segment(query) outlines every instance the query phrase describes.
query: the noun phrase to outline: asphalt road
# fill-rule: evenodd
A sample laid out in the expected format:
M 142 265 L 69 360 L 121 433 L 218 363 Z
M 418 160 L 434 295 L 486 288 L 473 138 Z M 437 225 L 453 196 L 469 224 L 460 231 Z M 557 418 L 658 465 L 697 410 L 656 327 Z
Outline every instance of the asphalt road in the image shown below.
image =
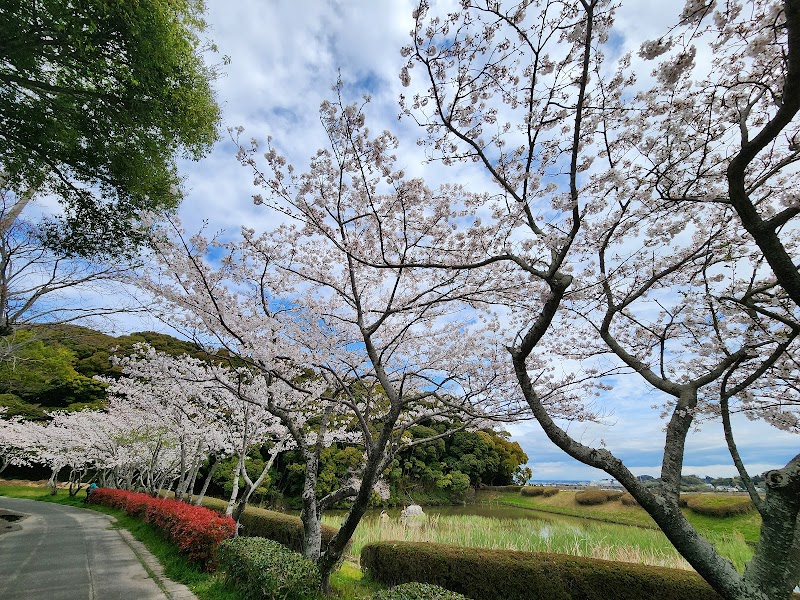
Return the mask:
M 93 511 L 37 501 L 0 497 L 0 599 L 10 600 L 197 600 L 185 586 L 166 579 L 154 557 L 126 531 L 111 529 L 113 518 Z M 10 513 L 26 516 L 10 521 L 5 517 Z

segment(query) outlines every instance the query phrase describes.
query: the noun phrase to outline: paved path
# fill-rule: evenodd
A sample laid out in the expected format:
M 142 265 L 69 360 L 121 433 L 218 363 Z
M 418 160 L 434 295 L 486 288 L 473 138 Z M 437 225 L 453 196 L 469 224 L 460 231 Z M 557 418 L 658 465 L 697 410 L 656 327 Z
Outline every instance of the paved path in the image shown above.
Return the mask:
M 156 559 L 124 529 L 111 529 L 112 518 L 94 511 L 37 501 L 0 497 L 0 515 L 12 513 L 28 515 L 12 523 L 0 517 L 0 599 L 10 600 L 197 600 L 187 587 L 166 579 Z

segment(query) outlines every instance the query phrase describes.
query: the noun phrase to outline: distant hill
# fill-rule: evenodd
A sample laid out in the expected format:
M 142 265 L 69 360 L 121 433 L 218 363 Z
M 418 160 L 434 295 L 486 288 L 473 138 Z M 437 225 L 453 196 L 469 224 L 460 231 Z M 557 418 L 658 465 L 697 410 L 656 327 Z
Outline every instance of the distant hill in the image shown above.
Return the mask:
M 29 419 L 45 420 L 52 410 L 79 410 L 86 407 L 97 408 L 104 404 L 106 397 L 104 385 L 92 379 L 95 375 L 118 376 L 119 370 L 111 364 L 110 357 L 115 354 L 122 356 L 130 354 L 137 343 L 148 343 L 159 351 L 178 356 L 184 354 L 205 358 L 205 352 L 192 343 L 166 334 L 147 331 L 116 337 L 82 326 L 63 324 L 51 326 L 20 329 L 14 333 L 17 350 L 8 360 L 0 361 L 0 405 L 8 408 L 6 416 L 21 415 Z

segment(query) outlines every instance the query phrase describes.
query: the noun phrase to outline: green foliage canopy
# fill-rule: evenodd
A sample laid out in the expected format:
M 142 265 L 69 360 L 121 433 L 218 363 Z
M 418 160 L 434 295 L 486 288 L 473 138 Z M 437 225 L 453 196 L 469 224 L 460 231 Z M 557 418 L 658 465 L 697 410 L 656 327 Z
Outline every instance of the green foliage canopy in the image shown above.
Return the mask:
M 46 408 L 68 408 L 73 410 L 88 407 L 96 408 L 105 401 L 105 390 L 103 384 L 81 374 L 74 369 L 75 355 L 68 348 L 38 338 L 32 330 L 24 330 L 16 333 L 18 348 L 12 359 L 0 361 L 0 405 L 8 408 L 5 416 L 21 415 L 31 419 L 46 419 Z
M 122 356 L 130 354 L 137 343 L 148 343 L 160 351 L 177 356 L 184 354 L 205 358 L 205 354 L 192 344 L 161 333 L 141 332 L 119 337 L 114 337 L 80 326 L 62 324 L 53 326 L 20 329 L 0 341 L 13 337 L 13 345 L 17 348 L 13 355 L 0 360 L 0 405 L 9 408 L 5 416 L 21 415 L 33 419 L 47 419 L 47 409 L 79 410 L 86 407 L 97 408 L 104 405 L 106 398 L 105 386 L 92 378 L 96 375 L 116 376 L 120 372 L 108 359 L 115 354 Z
M 73 0 L 7 0 L 0 5 L 0 165 L 5 181 L 2 186 L 21 197 L 34 192 L 56 193 L 64 205 L 64 216 L 48 225 L 48 242 L 60 250 L 73 254 L 116 253 L 142 240 L 131 226 L 142 210 L 174 207 L 180 198 L 175 160 L 176 152 L 197 159 L 207 151 L 216 138 L 219 109 L 209 85 L 215 74 L 203 61 L 200 34 L 204 28 L 202 0 Z

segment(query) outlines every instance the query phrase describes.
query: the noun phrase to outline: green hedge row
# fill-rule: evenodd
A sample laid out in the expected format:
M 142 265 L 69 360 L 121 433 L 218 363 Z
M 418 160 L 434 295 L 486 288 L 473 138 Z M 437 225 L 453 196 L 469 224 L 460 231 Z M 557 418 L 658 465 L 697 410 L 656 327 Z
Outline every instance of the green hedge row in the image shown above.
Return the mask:
M 695 572 L 556 554 L 532 553 L 407 542 L 383 542 L 367 545 L 362 549 L 361 564 L 366 573 L 375 580 L 391 585 L 414 581 L 435 584 L 477 600 L 641 600 L 720 600 L 719 596 Z
M 303 545 L 303 526 L 300 518 L 282 513 L 254 507 L 247 507 L 240 519 L 240 535 L 250 537 L 261 537 L 274 540 L 295 551 L 301 552 Z M 219 512 L 224 513 L 227 503 L 221 500 L 210 498 L 203 500 L 203 505 Z M 323 548 L 337 532 L 336 528 L 322 524 L 322 542 Z
M 221 543 L 218 550 L 219 568 L 225 572 L 227 581 L 231 583 L 249 600 L 316 600 L 320 584 L 320 574 L 315 564 L 277 542 L 269 539 L 254 537 L 238 537 Z
M 533 497 L 540 496 L 546 497 L 550 497 L 555 495 L 559 492 L 559 488 L 555 487 L 531 486 L 526 486 L 521 489 L 521 496 Z
M 491 491 L 508 492 L 518 492 L 522 489 L 523 485 L 507 485 L 501 486 L 485 485 L 481 484 L 480 487 L 481 490 Z
M 597 505 L 621 498 L 625 492 L 590 489 L 575 493 L 575 500 L 578 504 L 585 505 Z

